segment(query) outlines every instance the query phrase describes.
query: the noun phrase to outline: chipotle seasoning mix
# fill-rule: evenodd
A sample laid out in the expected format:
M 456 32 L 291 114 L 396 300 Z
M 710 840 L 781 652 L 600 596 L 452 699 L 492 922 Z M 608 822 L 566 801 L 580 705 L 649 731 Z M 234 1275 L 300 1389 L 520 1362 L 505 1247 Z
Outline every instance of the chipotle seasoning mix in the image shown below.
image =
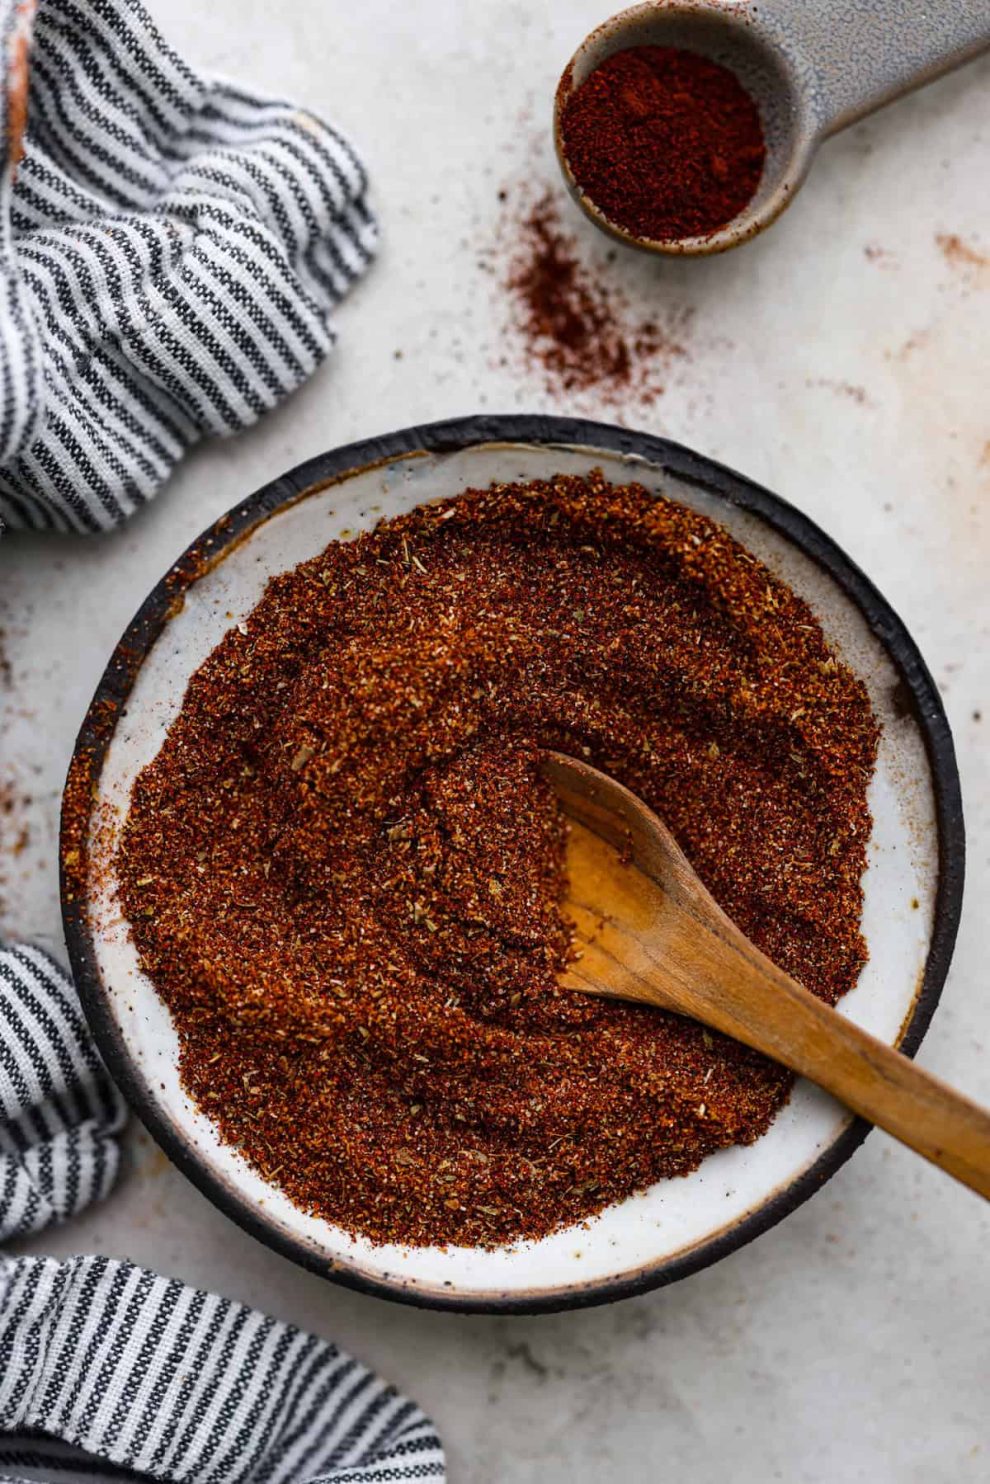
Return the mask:
M 830 1003 L 854 984 L 865 957 L 859 922 L 877 728 L 864 687 L 831 653 L 811 609 L 713 521 L 637 486 L 613 487 L 598 474 L 475 490 L 411 511 L 272 580 L 254 613 L 231 631 L 195 675 L 158 756 L 138 777 L 118 857 L 123 901 L 143 963 L 176 1020 L 185 1086 L 231 1144 L 301 1207 L 375 1241 L 488 1246 L 552 1232 L 660 1179 L 691 1171 L 711 1151 L 761 1136 L 790 1090 L 790 1074 L 739 1044 L 674 1014 L 583 997 L 556 984 L 571 947 L 561 912 L 566 827 L 538 765 L 547 747 L 585 758 L 629 786 L 666 820 L 716 899 L 767 954 Z

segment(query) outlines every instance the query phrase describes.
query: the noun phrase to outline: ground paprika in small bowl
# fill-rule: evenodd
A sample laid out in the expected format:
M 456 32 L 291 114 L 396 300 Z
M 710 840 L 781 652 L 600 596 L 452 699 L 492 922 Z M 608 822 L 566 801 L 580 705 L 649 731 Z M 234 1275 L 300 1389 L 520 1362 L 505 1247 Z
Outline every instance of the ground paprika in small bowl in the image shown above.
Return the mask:
M 770 23 L 762 12 L 724 0 L 670 0 L 637 5 L 610 18 L 582 41 L 562 74 L 554 102 L 554 141 L 565 184 L 593 223 L 625 243 L 658 254 L 708 254 L 723 251 L 757 234 L 786 207 L 804 178 L 824 131 L 805 57 L 789 41 L 786 27 Z
M 638 238 L 662 242 L 710 236 L 738 216 L 757 193 L 767 151 L 758 106 L 732 71 L 698 52 L 671 46 L 643 45 L 619 51 L 606 58 L 566 99 L 560 118 L 562 147 L 577 186 L 611 223 Z

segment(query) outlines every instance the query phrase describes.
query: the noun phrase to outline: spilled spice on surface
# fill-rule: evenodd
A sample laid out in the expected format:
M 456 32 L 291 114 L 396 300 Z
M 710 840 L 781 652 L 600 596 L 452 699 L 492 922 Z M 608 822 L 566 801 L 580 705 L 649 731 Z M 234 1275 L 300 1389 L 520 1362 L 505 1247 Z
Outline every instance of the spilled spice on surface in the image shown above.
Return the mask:
M 596 263 L 575 232 L 564 227 L 557 197 L 549 190 L 535 199 L 503 193 L 508 204 L 504 240 L 504 285 L 511 308 L 511 332 L 521 348 L 526 369 L 541 376 L 550 393 L 597 392 L 599 399 L 616 406 L 627 401 L 646 405 L 662 395 L 671 363 L 686 354 L 685 335 L 690 315 L 674 310 L 645 315 L 636 313 L 616 278 L 608 273 L 608 262 Z
M 15 775 L 0 776 L 0 920 L 7 909 L 7 893 L 21 857 L 30 843 L 30 828 L 26 817 L 32 801 L 22 791 Z
M 984 268 L 990 266 L 990 257 L 955 233 L 938 233 L 935 240 L 945 259 L 952 265 L 970 268 Z
M 830 651 L 811 609 L 712 520 L 634 485 L 612 486 L 599 473 L 475 490 L 416 509 L 273 579 L 252 615 L 230 631 L 196 674 L 158 756 L 138 777 L 116 864 L 136 947 L 177 1023 L 184 1084 L 231 1144 L 300 1206 L 375 1241 L 493 1246 L 581 1220 L 656 1180 L 689 1172 L 712 1151 L 759 1138 L 790 1091 L 790 1074 L 739 1044 L 678 1016 L 561 991 L 556 980 L 570 953 L 570 929 L 561 912 L 566 827 L 538 766 L 547 747 L 586 758 L 631 788 L 664 817 L 716 899 L 767 954 L 830 1003 L 853 985 L 866 956 L 859 926 L 877 727 L 864 686 Z

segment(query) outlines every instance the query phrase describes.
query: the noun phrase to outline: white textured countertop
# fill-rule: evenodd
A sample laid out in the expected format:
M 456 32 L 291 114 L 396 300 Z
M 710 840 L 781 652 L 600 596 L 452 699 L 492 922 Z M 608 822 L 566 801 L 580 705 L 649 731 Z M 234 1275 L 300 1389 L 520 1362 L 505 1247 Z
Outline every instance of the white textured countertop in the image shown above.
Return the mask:
M 100 1209 L 32 1245 L 37 1252 L 108 1251 L 249 1301 L 334 1338 L 413 1393 L 440 1425 L 455 1484 L 675 1480 L 680 1484 L 964 1484 L 990 1477 L 987 1207 L 877 1133 L 815 1199 L 747 1249 L 677 1286 L 607 1308 L 533 1319 L 463 1317 L 415 1311 L 351 1293 L 299 1271 L 228 1223 L 132 1125 L 130 1165 L 115 1195 Z M 954 966 L 919 1061 L 977 1097 L 990 1102 L 990 986 L 985 905 L 990 887 L 990 810 L 988 661 L 990 528 L 990 60 L 983 60 L 827 145 L 796 205 L 763 240 L 719 260 L 662 264 L 620 254 L 611 271 L 646 311 L 694 310 L 665 396 L 628 421 L 693 445 L 755 478 L 807 511 L 863 566 L 911 627 L 943 692 L 959 751 L 969 836 L 968 892 Z M 152 6 L 178 48 L 200 65 L 294 98 L 348 128 L 370 165 L 384 234 L 381 260 L 338 315 L 339 349 L 305 389 L 245 436 L 198 449 L 154 506 L 121 534 L 85 542 L 15 538 L 0 545 L 0 618 L 13 671 L 0 766 L 24 796 L 30 837 L 5 895 L 0 931 L 34 938 L 62 954 L 54 860 L 59 792 L 76 729 L 111 648 L 148 588 L 197 531 L 254 487 L 321 449 L 414 422 L 481 410 L 535 410 L 615 416 L 591 397 L 564 403 L 499 364 L 503 311 L 478 258 L 491 242 L 499 188 L 527 171 L 553 182 L 543 126 L 560 65 L 604 11 L 590 0 L 541 6 L 519 0 L 287 1 L 275 10 L 267 0 L 158 0 Z

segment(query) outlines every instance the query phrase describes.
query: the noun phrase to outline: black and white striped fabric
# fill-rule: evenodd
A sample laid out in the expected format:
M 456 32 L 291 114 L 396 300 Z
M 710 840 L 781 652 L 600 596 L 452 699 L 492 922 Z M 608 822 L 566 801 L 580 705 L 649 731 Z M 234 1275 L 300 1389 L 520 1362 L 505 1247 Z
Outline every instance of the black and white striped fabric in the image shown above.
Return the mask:
M 346 140 L 307 113 L 196 77 L 166 45 L 137 0 L 40 0 L 32 36 L 33 0 L 0 0 L 0 337 L 0 526 L 88 532 L 115 526 L 153 494 L 187 446 L 204 433 L 232 433 L 250 422 L 307 378 L 331 345 L 330 310 L 370 261 L 376 238 L 362 166 Z M 418 1408 L 336 1347 L 241 1305 L 118 1260 L 0 1256 L 0 1481 L 142 1477 L 193 1484 L 369 1484 L 444 1479 L 444 1457 L 434 1427 Z M 72 985 L 48 956 L 32 948 L 0 949 L 0 1239 L 24 1237 L 67 1218 L 108 1193 L 117 1173 L 123 1106 L 92 1045 Z
M 96 1479 L 138 1475 L 185 1484 L 371 1484 L 444 1479 L 444 1456 L 435 1429 L 420 1409 L 332 1345 L 247 1307 L 124 1262 L 94 1255 L 69 1259 L 0 1256 L 0 1484 L 36 1479 Z M 91 1044 L 72 984 L 48 956 L 32 948 L 0 949 L 0 1236 L 26 1235 L 67 1217 L 108 1192 L 117 1170 L 122 1104 Z
M 0 0 L 0 150 L 7 148 L 0 175 L 0 526 L 95 532 L 118 524 L 154 494 L 184 450 L 204 433 L 229 434 L 248 425 L 307 378 L 331 346 L 330 311 L 371 260 L 378 235 L 365 201 L 366 172 L 342 135 L 306 112 L 196 75 L 166 44 L 138 0 L 39 0 L 30 47 L 27 128 L 20 143 L 32 0 Z
M 116 1136 L 124 1122 L 123 1104 L 93 1048 L 73 987 L 52 959 L 35 948 L 0 948 L 0 1240 L 32 1233 L 65 1219 L 108 1194 L 118 1171 L 119 1151 Z

